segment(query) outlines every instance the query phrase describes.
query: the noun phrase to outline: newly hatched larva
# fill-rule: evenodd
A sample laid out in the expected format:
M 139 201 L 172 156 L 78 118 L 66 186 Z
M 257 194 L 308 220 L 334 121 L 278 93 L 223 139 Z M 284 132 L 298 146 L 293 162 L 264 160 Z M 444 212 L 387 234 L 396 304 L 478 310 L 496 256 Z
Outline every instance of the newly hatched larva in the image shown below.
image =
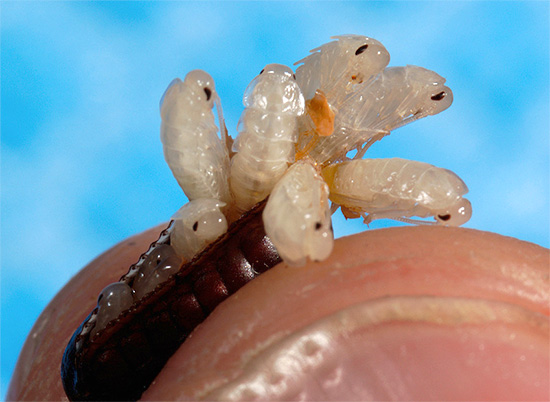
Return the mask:
M 304 113 L 304 99 L 299 87 L 294 78 L 292 70 L 285 66 L 278 64 L 271 64 L 266 66 L 258 76 L 247 87 L 243 100 L 245 108 L 239 122 L 239 133 L 232 148 L 237 152 L 231 160 L 230 187 L 234 197 L 237 210 L 243 212 L 249 209 L 268 195 L 275 184 L 288 168 L 288 164 L 294 162 L 295 152 L 295 144 L 298 135 L 297 118 Z
M 174 222 L 170 227 L 170 244 L 159 243 L 147 251 L 136 265 L 136 273 L 131 280 L 131 284 L 124 282 L 116 282 L 109 285 L 99 295 L 94 327 L 91 331 L 91 336 L 104 329 L 109 322 L 117 318 L 120 313 L 152 291 L 160 284 L 165 281 L 179 269 L 184 261 L 189 261 L 209 244 L 213 242 L 227 231 L 228 226 L 226 218 L 220 210 L 226 204 L 214 199 L 196 199 L 184 205 L 172 218 Z
M 373 220 L 387 218 L 412 223 L 434 223 L 452 226 L 462 225 L 470 219 L 472 211 L 470 202 L 462 196 L 469 191 L 466 185 L 454 172 L 425 163 L 397 158 L 388 159 L 358 159 L 331 165 L 322 170 L 322 174 L 330 189 L 330 198 L 333 203 L 340 205 L 345 216 L 352 218 L 362 216 L 367 224 Z M 424 218 L 433 216 L 436 222 L 408 219 L 413 216 Z
M 179 269 L 183 262 L 181 256 L 177 255 L 176 250 L 168 243 L 174 227 L 172 223 L 161 235 L 158 241 L 152 244 L 149 248 L 130 269 L 128 273 L 118 282 L 111 283 L 104 288 L 98 297 L 97 308 L 92 314 L 88 323 L 90 334 L 92 338 L 133 304 L 155 289 L 161 283 L 165 281 Z
M 317 90 L 322 90 L 332 108 L 338 108 L 345 96 L 351 92 L 356 84 L 368 82 L 388 65 L 390 56 L 385 47 L 377 40 L 361 35 L 342 35 L 332 37 L 333 41 L 311 50 L 311 54 L 297 62 L 296 79 L 304 94 L 305 99 L 309 100 L 313 98 Z
M 329 257 L 333 247 L 333 233 L 331 221 L 331 213 L 328 198 L 328 187 L 311 162 L 307 159 L 298 161 L 291 166 L 272 190 L 263 213 L 263 220 L 266 233 L 273 243 L 282 259 L 290 265 L 304 265 L 308 256 L 311 260 L 320 261 Z
M 317 162 L 327 164 L 334 161 L 343 159 L 348 151 L 355 149 L 359 150 L 356 158 L 361 158 L 371 144 L 389 134 L 393 130 L 423 117 L 440 113 L 451 105 L 453 98 L 451 89 L 444 85 L 445 79 L 436 73 L 421 67 L 408 65 L 404 67 L 395 67 L 387 68 L 366 86 L 362 86 L 355 92 L 348 97 L 341 107 L 335 119 L 335 127 L 333 135 L 320 139 L 308 154 Z
M 331 37 L 336 40 L 325 44 L 311 51 L 310 55 L 294 64 L 300 64 L 297 68 L 296 73 L 297 81 L 304 94 L 306 101 L 306 114 L 300 119 L 300 136 L 297 146 L 297 159 L 307 155 L 310 149 L 316 144 L 320 137 L 329 136 L 334 132 L 334 120 L 345 98 L 360 85 L 365 85 L 380 73 L 389 63 L 390 55 L 384 46 L 377 40 L 360 35 L 342 35 Z
M 172 218 L 174 222 L 170 227 L 170 244 L 157 244 L 146 252 L 136 265 L 137 271 L 131 282 L 131 286 L 125 282 L 115 282 L 105 287 L 99 296 L 97 304 L 98 309 L 95 318 L 95 324 L 91 332 L 92 337 L 136 301 L 154 290 L 160 284 L 165 281 L 179 269 L 184 261 L 189 261 L 207 246 L 227 231 L 227 221 L 220 208 L 226 205 L 216 199 L 200 198 L 189 202 L 179 209 Z
M 226 135 L 219 97 L 215 90 L 214 81 L 209 74 L 201 70 L 193 70 L 185 77 L 184 81 L 177 79 L 173 80 L 166 90 L 161 100 L 160 109 L 162 122 L 161 127 L 161 139 L 163 146 L 165 158 L 179 184 L 190 201 L 199 198 L 213 198 L 231 204 L 228 182 L 229 158 L 226 146 L 218 136 L 215 118 L 212 108 L 216 103 L 218 114 L 218 119 L 222 135 Z
M 228 225 L 225 215 L 221 212 L 221 208 L 226 204 L 214 199 L 196 199 L 184 205 L 172 218 L 175 222 L 171 236 L 171 245 L 186 261 L 190 261 L 195 255 L 227 231 Z

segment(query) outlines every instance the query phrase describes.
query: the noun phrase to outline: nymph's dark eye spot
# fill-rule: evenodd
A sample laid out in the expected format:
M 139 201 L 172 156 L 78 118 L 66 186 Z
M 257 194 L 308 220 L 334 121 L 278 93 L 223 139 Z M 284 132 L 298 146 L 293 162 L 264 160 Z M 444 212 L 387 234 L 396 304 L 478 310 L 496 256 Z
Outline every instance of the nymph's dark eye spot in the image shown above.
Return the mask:
M 315 226 L 315 230 L 317 230 L 321 229 L 322 225 L 322 223 L 320 222 L 316 222 Z
M 262 69 L 259 74 L 260 75 L 266 70 L 264 69 Z
M 197 231 L 198 227 L 198 221 L 194 223 L 192 227 L 193 229 L 193 231 Z
M 435 101 L 439 101 L 443 99 L 447 95 L 446 92 L 443 91 L 437 94 L 432 96 L 431 99 Z
M 451 217 L 451 215 L 450 214 L 447 214 L 443 215 L 438 215 L 439 219 L 443 220 L 441 221 L 446 221 L 450 219 Z
M 211 90 L 209 88 L 205 87 L 204 90 L 205 93 L 207 97 L 207 100 L 208 102 L 211 96 Z
M 355 55 L 358 55 L 362 53 L 368 48 L 368 44 L 366 44 L 361 46 L 356 50 Z

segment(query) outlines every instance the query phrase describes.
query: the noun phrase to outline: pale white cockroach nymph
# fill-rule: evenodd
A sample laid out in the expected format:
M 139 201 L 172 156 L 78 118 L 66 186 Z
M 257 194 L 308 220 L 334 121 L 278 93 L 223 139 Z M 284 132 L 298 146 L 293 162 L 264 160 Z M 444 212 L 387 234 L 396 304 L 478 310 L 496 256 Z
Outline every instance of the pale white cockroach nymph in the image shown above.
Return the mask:
M 389 63 L 390 55 L 384 46 L 377 40 L 360 35 L 342 35 L 331 37 L 336 40 L 325 44 L 311 51 L 310 55 L 294 64 L 302 64 L 297 67 L 296 74 L 297 79 L 306 99 L 306 113 L 300 120 L 300 136 L 297 148 L 297 159 L 307 155 L 319 138 L 331 135 L 334 130 L 334 116 L 338 114 L 346 97 L 361 86 L 365 85 L 377 76 Z
M 291 70 L 287 67 L 279 64 L 270 64 L 250 83 L 245 92 L 243 99 L 245 109 L 240 119 L 238 129 L 239 133 L 232 148 L 236 153 L 231 160 L 230 183 L 231 191 L 234 198 L 237 211 L 242 213 L 267 197 L 275 184 L 288 168 L 288 164 L 294 162 L 295 152 L 295 144 L 298 135 L 297 118 L 303 114 L 305 101 Z
M 290 265 L 304 265 L 308 256 L 311 260 L 320 261 L 329 257 L 333 247 L 333 233 L 331 221 L 331 213 L 328 198 L 328 187 L 310 160 L 305 159 L 296 162 L 289 168 L 273 189 L 263 212 L 263 220 L 266 233 L 272 241 L 284 261 Z
M 354 149 L 360 150 L 355 158 L 361 158 L 371 144 L 389 134 L 393 130 L 423 117 L 440 113 L 451 105 L 453 98 L 451 89 L 444 85 L 445 79 L 436 73 L 418 66 L 388 67 L 368 84 L 360 87 L 353 93 L 347 97 L 335 119 L 335 127 L 333 135 L 320 139 L 310 151 L 309 156 L 319 163 L 325 164 L 344 159 L 347 152 Z
M 169 86 L 161 102 L 161 134 L 166 160 L 191 202 L 176 213 L 170 244 L 177 249 L 176 256 L 190 259 L 227 230 L 227 221 L 222 211 L 232 220 L 269 196 L 263 214 L 264 228 L 284 261 L 291 265 L 303 265 L 307 259 L 324 260 L 330 255 L 333 245 L 330 200 L 349 218 L 363 217 L 365 223 L 384 218 L 419 224 L 461 225 L 471 217 L 471 204 L 462 196 L 469 191 L 460 178 L 452 172 L 424 163 L 399 159 L 361 160 L 369 146 L 395 129 L 423 117 L 436 114 L 448 108 L 453 100 L 452 91 L 445 85 L 445 79 L 432 71 L 416 66 L 386 68 L 390 57 L 384 46 L 374 39 L 358 35 L 344 35 L 311 51 L 310 55 L 299 61 L 295 76 L 287 66 L 270 63 L 247 87 L 243 100 L 245 108 L 238 125 L 239 134 L 233 145 L 234 153 L 229 164 L 228 147 L 231 143 L 224 125 L 220 102 L 211 77 L 200 69 L 190 72 L 183 83 L 177 79 Z M 216 103 L 223 141 L 219 139 L 212 109 Z M 355 149 L 357 153 L 352 161 L 347 160 L 346 153 Z M 435 218 L 433 222 L 410 217 Z
M 133 304 L 134 300 L 133 291 L 129 285 L 121 282 L 116 282 L 108 285 L 103 289 L 98 298 L 98 309 L 95 315 L 95 324 L 90 330 L 90 336 L 93 337 L 100 330 L 104 329 L 106 325 L 123 311 L 129 308 Z
M 322 170 L 322 174 L 330 189 L 330 198 L 333 203 L 341 206 L 345 216 L 351 218 L 362 216 L 367 224 L 373 220 L 387 218 L 415 224 L 429 223 L 453 226 L 462 225 L 470 219 L 472 211 L 470 202 L 462 196 L 469 191 L 466 185 L 454 172 L 425 163 L 397 158 L 388 159 L 358 159 L 330 165 Z M 408 219 L 412 216 L 416 216 L 421 218 L 434 217 L 435 222 Z
M 312 99 L 317 90 L 322 90 L 332 108 L 338 109 L 343 99 L 354 89 L 357 84 L 368 82 L 388 65 L 390 56 L 385 47 L 377 40 L 361 35 L 341 35 L 330 37 L 337 40 L 325 44 L 310 51 L 311 54 L 297 62 L 296 79 L 306 99 Z
M 201 70 L 194 70 L 189 72 L 183 81 L 176 79 L 168 86 L 161 100 L 160 109 L 162 122 L 161 127 L 161 137 L 165 158 L 176 179 L 189 200 L 201 198 L 214 198 L 229 204 L 231 200 L 228 182 L 229 162 L 228 151 L 223 141 L 218 137 L 214 114 L 212 108 L 216 103 L 222 135 L 226 135 L 220 100 L 215 90 L 214 81 L 209 74 Z
M 91 331 L 92 337 L 123 311 L 127 309 L 137 300 L 141 299 L 179 270 L 183 261 L 188 262 L 208 245 L 226 232 L 228 227 L 226 218 L 220 209 L 226 204 L 214 199 L 196 199 L 187 203 L 174 214 L 172 223 L 169 228 L 170 234 L 170 244 L 157 244 L 146 252 L 136 265 L 138 269 L 132 281 L 132 286 L 123 282 L 115 282 L 104 288 L 98 299 L 98 309 L 95 315 L 95 324 Z
M 221 210 L 226 204 L 216 199 L 196 199 L 189 202 L 179 209 L 173 217 L 174 225 L 171 237 L 171 245 L 186 261 L 190 261 L 193 257 L 227 231 L 228 225 L 226 218 Z
M 140 260 L 136 265 L 137 271 L 133 277 L 133 281 L 131 287 L 128 283 L 121 281 L 112 283 L 106 286 L 99 295 L 97 304 L 98 309 L 95 313 L 94 327 L 90 330 L 92 338 L 99 331 L 105 328 L 108 323 L 117 317 L 123 311 L 129 308 L 133 303 L 152 291 L 161 283 L 165 281 L 173 274 L 179 270 L 182 262 L 182 258 L 176 254 L 174 248 L 166 244 L 158 244 L 154 247 L 151 247 L 145 254 L 141 256 Z

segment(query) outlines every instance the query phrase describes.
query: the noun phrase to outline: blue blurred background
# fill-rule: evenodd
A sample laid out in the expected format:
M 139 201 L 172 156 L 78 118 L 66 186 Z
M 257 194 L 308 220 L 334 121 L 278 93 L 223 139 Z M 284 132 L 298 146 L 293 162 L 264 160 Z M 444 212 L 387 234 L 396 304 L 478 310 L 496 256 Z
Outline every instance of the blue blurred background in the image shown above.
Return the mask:
M 291 65 L 336 34 L 351 33 L 368 35 L 381 41 L 391 53 L 391 65 L 416 64 L 437 71 L 454 91 L 454 105 L 447 111 L 400 129 L 370 148 L 369 157 L 400 157 L 422 161 L 453 170 L 468 184 L 475 215 L 465 227 L 491 231 L 549 247 L 549 2 L 459 2 L 2 2 L 1 20 L 1 398 L 5 394 L 20 348 L 41 310 L 69 278 L 93 258 L 122 239 L 168 219 L 186 201 L 164 161 L 159 136 L 159 99 L 169 82 L 195 68 L 205 69 L 214 77 L 223 105 L 227 124 L 233 136 L 242 108 L 241 97 L 248 82 L 269 62 Z M 359 220 L 345 222 L 339 212 L 333 220 L 337 237 L 367 229 Z M 398 223 L 377 221 L 370 228 L 382 227 Z

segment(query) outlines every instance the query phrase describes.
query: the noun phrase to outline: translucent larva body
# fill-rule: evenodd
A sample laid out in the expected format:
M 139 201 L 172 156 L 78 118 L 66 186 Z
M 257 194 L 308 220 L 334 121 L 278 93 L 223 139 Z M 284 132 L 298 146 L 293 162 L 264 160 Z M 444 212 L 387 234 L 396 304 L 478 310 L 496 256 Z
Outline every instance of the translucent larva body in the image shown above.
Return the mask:
M 296 79 L 304 94 L 305 99 L 312 99 L 317 90 L 322 90 L 332 108 L 338 108 L 345 96 L 351 92 L 356 84 L 364 83 L 370 80 L 384 69 L 389 63 L 390 55 L 384 46 L 377 40 L 360 35 L 343 35 L 331 37 L 335 40 L 312 50 L 310 55 L 297 62 Z
M 359 148 L 365 144 L 358 157 L 362 157 L 367 148 L 374 142 L 389 134 L 393 130 L 418 119 L 430 115 L 434 115 L 446 109 L 451 105 L 453 97 L 451 89 L 444 85 L 445 79 L 434 72 L 418 66 L 388 67 L 368 84 L 361 87 L 346 99 L 335 119 L 335 127 L 333 135 L 325 138 L 320 138 L 309 154 L 316 162 L 327 164 L 334 161 L 343 159 L 348 151 Z
M 297 118 L 303 114 L 305 101 L 291 70 L 287 67 L 279 64 L 270 64 L 252 81 L 246 90 L 243 100 L 245 109 L 239 122 L 239 133 L 232 148 L 237 152 L 233 157 L 231 163 L 230 184 L 237 211 L 245 212 L 268 195 L 275 184 L 294 160 L 295 152 L 295 144 L 298 135 Z
M 331 222 L 331 213 L 328 201 L 328 188 L 323 179 L 308 159 L 297 162 L 290 167 L 273 189 L 263 213 L 263 220 L 266 233 L 272 241 L 280 255 L 287 264 L 299 266 L 304 264 L 307 258 L 318 261 L 328 258 L 333 248 L 333 234 Z
M 221 212 L 221 208 L 226 204 L 214 199 L 196 199 L 184 205 L 173 217 L 174 225 L 171 237 L 171 245 L 184 260 L 189 261 L 199 252 L 222 235 L 227 231 L 228 225 L 225 215 Z
M 100 330 L 104 329 L 109 322 L 117 317 L 123 311 L 129 308 L 134 302 L 133 292 L 130 286 L 121 282 L 116 282 L 108 285 L 103 289 L 98 298 L 97 311 L 97 315 L 94 328 L 90 331 L 92 337 Z
M 300 120 L 300 135 L 297 158 L 307 155 L 314 144 L 322 137 L 331 135 L 334 130 L 334 115 L 339 113 L 345 98 L 360 85 L 365 85 L 380 73 L 389 63 L 390 55 L 384 46 L 377 40 L 360 35 L 344 35 L 331 37 L 336 40 L 325 44 L 311 51 L 310 55 L 294 64 L 300 64 L 296 71 L 296 77 L 306 99 L 306 114 Z
M 105 329 L 108 324 L 134 303 L 140 300 L 146 295 L 155 290 L 158 285 L 165 281 L 181 267 L 183 261 L 174 248 L 167 243 L 173 232 L 174 227 L 172 223 L 169 228 L 165 230 L 158 241 L 152 245 L 147 252 L 142 255 L 137 263 L 131 267 L 129 273 L 118 282 L 109 284 L 103 289 L 98 298 L 97 309 L 92 314 L 89 321 L 93 326 L 90 331 L 91 339 L 99 332 Z
M 140 300 L 146 295 L 155 290 L 157 286 L 165 281 L 172 275 L 179 270 L 183 262 L 182 258 L 171 245 L 164 244 L 157 247 L 149 253 L 141 267 L 132 284 L 132 288 L 134 291 L 135 299 Z
M 162 122 L 161 127 L 161 138 L 165 158 L 176 179 L 186 195 L 191 200 L 199 198 L 214 198 L 229 204 L 231 202 L 228 184 L 229 159 L 227 150 L 223 143 L 218 136 L 214 114 L 212 110 L 215 102 L 218 106 L 218 119 L 223 127 L 221 129 L 225 131 L 219 100 L 212 77 L 202 70 L 192 70 L 183 81 L 176 79 L 168 86 L 161 100 L 160 110 Z
M 363 216 L 366 224 L 375 219 L 390 218 L 412 223 L 423 223 L 407 218 L 414 216 L 424 218 L 433 216 L 438 224 L 453 226 L 460 226 L 471 218 L 471 206 L 469 201 L 462 196 L 468 192 L 466 184 L 453 172 L 426 163 L 394 158 L 388 159 L 371 159 L 353 160 L 332 165 L 323 169 L 322 174 L 330 189 L 330 200 L 343 207 L 343 212 L 349 217 Z

